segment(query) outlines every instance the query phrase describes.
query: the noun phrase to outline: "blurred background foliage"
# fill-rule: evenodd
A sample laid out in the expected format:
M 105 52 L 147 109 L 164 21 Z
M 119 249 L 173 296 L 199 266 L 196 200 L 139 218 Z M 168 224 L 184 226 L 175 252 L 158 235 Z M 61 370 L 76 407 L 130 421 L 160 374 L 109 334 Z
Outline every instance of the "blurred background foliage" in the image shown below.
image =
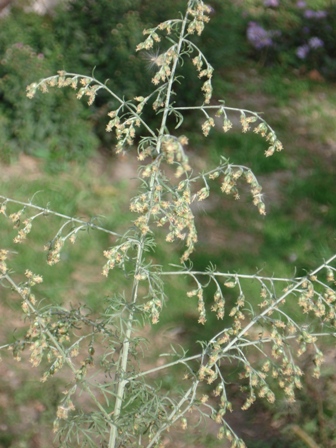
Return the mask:
M 50 169 L 59 169 L 68 161 L 73 159 L 84 160 L 98 147 L 98 139 L 94 133 L 88 117 L 89 111 L 68 91 L 56 91 L 51 95 L 40 95 L 35 102 L 30 101 L 25 95 L 25 86 L 41 77 L 53 74 L 60 69 L 61 57 L 60 47 L 54 37 L 49 19 L 33 13 L 26 13 L 22 10 L 14 9 L 9 16 L 1 19 L 0 36 L 0 51 L 2 56 L 0 67 L 0 124 L 2 132 L 0 133 L 1 157 L 2 161 L 9 161 L 20 152 L 34 155 L 45 159 Z
M 212 132 L 205 142 L 193 120 L 187 116 L 184 124 L 190 135 L 190 150 L 197 169 L 216 163 L 221 155 L 229 156 L 230 162 L 248 164 L 259 177 L 264 189 L 269 215 L 262 221 L 242 188 L 242 201 L 235 202 L 223 197 L 218 186 L 212 186 L 212 199 L 195 211 L 199 224 L 199 245 L 193 259 L 195 269 L 205 269 L 210 260 L 222 270 L 255 272 L 257 268 L 268 274 L 286 275 L 303 274 L 332 253 L 335 243 L 336 198 L 335 191 L 336 147 L 335 34 L 327 28 L 336 29 L 335 4 L 326 0 L 313 0 L 305 2 L 268 0 L 208 0 L 212 7 L 211 22 L 201 37 L 194 37 L 214 68 L 215 99 L 225 99 L 227 104 L 265 112 L 265 116 L 284 143 L 285 151 L 270 158 L 263 158 L 264 142 L 253 134 L 242 134 L 239 127 L 226 134 Z M 40 15 L 27 9 L 27 0 L 12 2 L 10 13 L 0 18 L 0 157 L 3 164 L 0 182 L 2 194 L 26 200 L 40 190 L 45 192 L 34 200 L 42 206 L 50 202 L 52 208 L 74 216 L 106 215 L 105 224 L 112 229 L 117 226 L 124 228 L 129 220 L 128 199 L 135 188 L 127 183 L 129 168 L 136 169 L 127 157 L 124 169 L 113 155 L 113 137 L 105 132 L 106 114 L 113 106 L 111 99 L 102 95 L 90 108 L 76 99 L 74 93 L 63 89 L 28 100 L 25 95 L 25 85 L 63 70 L 95 76 L 125 98 L 147 93 L 152 87 L 150 61 L 135 52 L 135 47 L 142 38 L 142 30 L 177 15 L 185 5 L 185 0 L 164 1 L 150 0 L 63 0 L 47 14 Z M 290 423 L 298 423 L 305 432 L 328 448 L 336 447 L 335 403 L 330 400 L 335 388 L 335 373 L 331 368 L 334 355 L 330 355 L 321 385 L 309 383 L 293 408 L 281 401 L 273 411 L 260 402 L 235 425 L 245 429 L 249 448 L 274 448 L 282 446 L 303 448 L 308 445 L 296 437 L 279 434 Z M 75 304 L 84 299 L 93 312 L 99 312 L 97 297 L 105 297 L 114 286 L 112 279 L 102 284 L 100 270 L 104 262 L 102 253 L 111 243 L 105 235 L 94 234 L 80 239 L 75 248 L 65 252 L 66 261 L 52 268 L 46 265 L 42 273 L 52 289 L 43 291 L 44 297 L 57 303 L 67 297 Z M 208 338 L 207 329 L 199 327 L 194 304 L 181 298 L 181 292 L 191 287 L 181 278 L 181 284 L 168 286 L 169 304 L 164 311 L 157 332 L 171 328 L 188 342 L 191 352 L 197 348 L 195 341 Z M 191 64 L 187 60 L 181 71 L 186 80 L 176 90 L 180 105 L 201 102 L 200 83 Z M 33 263 L 38 271 L 43 253 L 31 260 L 31 247 L 38 248 L 53 228 L 48 226 L 30 235 L 30 246 L 21 246 L 21 256 L 13 260 L 13 270 L 22 272 Z M 28 432 L 26 446 L 14 429 L 17 412 L 9 411 L 6 423 L 13 431 L 0 431 L 0 447 L 28 447 L 31 442 Z M 19 172 L 17 176 L 10 174 L 22 152 L 34 157 L 34 173 Z M 158 247 L 158 262 L 168 265 L 178 259 L 179 248 Z M 304 58 L 297 56 L 298 47 L 307 45 L 314 36 L 324 44 L 308 50 Z M 250 286 L 250 299 L 256 305 L 259 295 L 258 284 Z M 209 312 L 208 319 L 212 330 L 223 324 Z M 3 302 L 9 309 L 19 309 L 8 294 Z M 18 407 L 23 400 L 16 386 L 12 392 Z M 15 232 L 4 226 L 8 247 Z M 146 116 L 154 125 L 157 118 L 152 110 L 145 110 Z M 314 403 L 317 412 L 302 412 Z M 217 440 L 207 441 L 207 447 L 218 446 Z M 251 22 L 255 23 L 252 35 L 248 32 Z M 207 299 L 212 300 L 213 291 L 208 290 Z M 102 155 L 102 168 L 95 165 Z M 177 382 L 170 375 L 167 382 Z M 265 426 L 265 416 L 271 416 Z
M 61 69 L 76 73 L 90 75 L 94 72 L 95 77 L 103 82 L 107 81 L 109 88 L 128 99 L 150 92 L 152 87 L 150 62 L 144 57 L 136 55 L 135 47 L 142 39 L 142 30 L 171 17 L 177 17 L 185 2 L 181 0 L 166 2 L 127 0 L 121 2 L 106 0 L 95 1 L 87 0 L 69 0 L 58 5 L 51 14 L 42 16 L 18 7 L 12 9 L 10 14 L 0 19 L 0 50 L 2 57 L 0 68 L 0 87 L 1 109 L 0 125 L 4 130 L 0 137 L 3 149 L 2 158 L 7 161 L 21 150 L 45 158 L 50 169 L 58 169 L 68 160 L 82 160 L 99 146 L 111 152 L 112 136 L 105 132 L 106 113 L 112 106 L 109 98 L 103 95 L 97 99 L 91 111 L 91 126 L 87 120 L 87 107 L 83 107 L 70 93 L 63 92 L 40 96 L 39 100 L 33 102 L 25 98 L 23 87 L 35 80 L 55 73 Z M 242 57 L 246 45 L 244 35 L 244 21 L 239 20 L 236 7 L 229 2 L 218 1 L 214 2 L 212 24 L 202 36 L 202 48 L 215 68 L 229 67 Z M 200 82 L 189 60 L 181 70 L 188 82 L 177 89 L 180 105 L 195 100 L 201 101 Z M 223 25 L 230 29 L 225 45 L 216 45 L 222 38 Z M 156 121 L 154 113 L 148 110 L 145 117 Z M 11 123 L 10 131 L 7 126 L 9 119 Z

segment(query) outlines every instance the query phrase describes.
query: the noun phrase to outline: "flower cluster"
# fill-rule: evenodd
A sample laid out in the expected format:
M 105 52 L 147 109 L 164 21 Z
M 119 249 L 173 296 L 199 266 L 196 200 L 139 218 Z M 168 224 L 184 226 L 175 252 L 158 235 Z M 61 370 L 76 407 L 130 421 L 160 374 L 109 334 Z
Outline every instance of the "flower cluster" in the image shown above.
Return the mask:
M 183 174 L 191 170 L 188 160 L 188 158 L 185 153 L 184 146 L 188 145 L 188 138 L 183 135 L 177 138 L 171 135 L 166 135 L 162 140 L 161 148 L 161 152 L 168 164 L 173 164 L 176 162 L 178 166 L 175 176 L 179 177 Z
M 193 252 L 195 244 L 197 241 L 197 231 L 195 225 L 193 213 L 190 206 L 191 202 L 190 187 L 188 182 L 181 181 L 176 191 L 176 195 L 174 199 L 162 205 L 162 217 L 156 221 L 158 226 L 162 226 L 166 223 L 168 223 L 169 231 L 166 237 L 166 241 L 171 242 L 175 241 L 176 239 L 185 240 L 186 249 L 182 256 L 181 260 L 184 261 L 188 260 L 189 256 Z
M 59 406 L 58 406 L 57 410 L 57 414 L 56 414 L 58 419 L 64 419 L 64 420 L 68 419 L 69 415 L 69 411 L 70 412 L 75 410 L 75 407 L 71 400 L 68 400 L 68 402 Z
M 121 244 L 116 246 L 111 249 L 104 251 L 104 255 L 108 260 L 103 267 L 102 274 L 107 277 L 110 270 L 114 269 L 115 267 L 124 268 L 125 262 L 129 259 L 128 252 L 133 246 L 134 242 L 130 241 L 126 241 Z
M 221 190 L 226 194 L 232 194 L 236 200 L 240 198 L 237 186 L 237 180 L 244 174 L 246 182 L 250 185 L 250 189 L 253 197 L 253 204 L 257 207 L 260 214 L 265 215 L 266 214 L 265 205 L 264 201 L 263 201 L 262 188 L 257 179 L 252 172 L 252 171 L 241 166 L 228 165 L 224 173 L 224 177 L 223 181 L 221 185 Z
M 258 53 L 267 47 L 268 51 L 264 53 L 264 57 L 270 62 L 276 61 L 294 66 L 301 66 L 303 61 L 307 69 L 317 69 L 325 76 L 335 77 L 332 67 L 336 56 L 332 30 L 335 29 L 335 6 L 331 5 L 323 10 L 311 10 L 304 1 L 298 1 L 295 6 L 291 2 L 274 0 L 264 0 L 264 11 L 258 15 L 257 20 L 252 20 L 248 23 L 247 32 L 247 40 Z
M 308 42 L 300 46 L 296 49 L 296 53 L 297 57 L 301 59 L 305 59 L 308 55 L 311 50 L 315 50 L 324 46 L 323 42 L 320 38 L 316 37 L 311 37 L 308 41 Z
M 47 93 L 49 91 L 48 87 L 56 87 L 61 88 L 69 86 L 77 91 L 78 85 L 81 86 L 77 94 L 77 98 L 81 99 L 84 95 L 88 97 L 88 103 L 90 106 L 93 102 L 97 93 L 101 86 L 97 85 L 91 85 L 93 79 L 88 77 L 81 76 L 75 75 L 71 75 L 62 70 L 58 71 L 58 75 L 53 76 L 44 79 L 37 83 L 33 83 L 27 86 L 26 90 L 26 94 L 28 98 L 32 99 L 35 95 L 38 90 L 43 93 Z
M 214 119 L 209 117 L 202 125 L 202 131 L 204 136 L 208 136 L 211 129 L 211 128 L 215 127 L 215 124 Z
M 208 62 L 205 58 L 202 53 L 199 53 L 198 56 L 194 57 L 192 60 L 193 65 L 197 68 L 196 69 L 199 73 L 198 78 L 206 77 L 208 78 L 204 83 L 201 89 L 204 93 L 205 98 L 204 103 L 205 104 L 209 104 L 211 99 L 212 93 L 212 87 L 211 80 L 213 72 L 213 68 Z M 206 65 L 206 68 L 203 68 L 204 64 Z
M 212 8 L 202 2 L 198 2 L 195 9 L 189 8 L 187 12 L 193 17 L 188 26 L 187 30 L 189 34 L 193 34 L 196 32 L 199 36 L 203 33 L 205 23 L 209 22 L 209 15 L 212 11 Z
M 145 312 L 149 314 L 151 319 L 152 324 L 157 324 L 159 320 L 159 316 L 163 305 L 161 300 L 157 298 L 153 298 L 153 299 L 149 301 L 145 304 L 143 308 Z
M 23 220 L 24 228 L 19 230 L 18 234 L 14 239 L 13 241 L 16 243 L 20 243 L 24 241 L 26 239 L 27 235 L 28 234 L 29 234 L 32 228 L 32 220 L 30 219 L 26 219 L 24 222 Z
M 240 110 L 240 123 L 242 128 L 242 132 L 245 133 L 251 130 L 255 133 L 261 135 L 270 144 L 269 148 L 265 152 L 265 156 L 268 157 L 272 155 L 277 151 L 278 152 L 283 149 L 283 145 L 272 128 L 256 113 L 245 110 Z M 228 117 L 224 106 L 220 106 L 216 113 L 216 117 L 224 117 L 223 124 L 223 128 L 224 132 L 228 132 L 232 127 L 233 125 L 231 121 Z M 207 115 L 207 120 L 202 124 L 202 129 L 205 136 L 210 132 L 211 127 L 215 126 L 214 120 Z
M 280 0 L 265 0 L 264 3 L 263 3 L 265 7 L 276 8 L 278 7 L 280 2 L 278 1 Z
M 60 261 L 61 253 L 62 247 L 63 249 L 65 239 L 64 238 L 60 236 L 56 236 L 50 243 L 44 246 L 44 250 L 48 251 L 47 260 L 47 262 L 50 266 L 55 264 L 59 262 Z
M 172 45 L 168 50 L 163 53 L 152 56 L 149 55 L 149 58 L 153 67 L 158 69 L 156 73 L 152 79 L 153 84 L 157 85 L 161 82 L 165 82 L 169 77 L 171 73 L 171 65 L 175 60 L 177 56 L 176 49 L 176 45 Z M 170 34 L 173 24 L 170 20 L 169 22 L 163 23 L 154 28 L 144 30 L 143 34 L 148 36 L 145 41 L 137 45 L 136 51 L 145 50 L 150 50 L 153 48 L 154 42 L 159 43 L 161 40 L 157 32 L 159 30 L 165 30 L 167 34 Z M 147 53 L 146 58 L 149 53 Z
M 4 275 L 7 273 L 8 269 L 6 261 L 8 257 L 8 250 L 2 249 L 0 249 L 0 274 Z
M 116 148 L 117 153 L 121 152 L 125 145 L 131 146 L 133 144 L 136 133 L 135 128 L 140 126 L 140 120 L 138 116 L 127 113 L 123 114 L 121 112 L 122 106 L 116 110 L 111 111 L 107 114 L 111 119 L 106 126 L 106 131 L 110 132 L 114 130 L 118 142 Z M 118 115 L 121 113 L 121 116 Z
M 326 18 L 328 14 L 327 13 L 325 10 L 321 10 L 315 11 L 310 9 L 306 9 L 303 14 L 306 19 L 322 19 Z
M 222 320 L 224 318 L 225 310 L 225 299 L 220 288 L 218 288 L 214 296 L 214 304 L 211 308 L 211 311 L 215 312 L 217 316 L 217 318 Z
M 275 33 L 271 31 L 266 31 L 261 25 L 254 21 L 250 21 L 248 25 L 247 32 L 247 38 L 249 42 L 255 49 L 259 50 L 273 45 L 272 35 Z

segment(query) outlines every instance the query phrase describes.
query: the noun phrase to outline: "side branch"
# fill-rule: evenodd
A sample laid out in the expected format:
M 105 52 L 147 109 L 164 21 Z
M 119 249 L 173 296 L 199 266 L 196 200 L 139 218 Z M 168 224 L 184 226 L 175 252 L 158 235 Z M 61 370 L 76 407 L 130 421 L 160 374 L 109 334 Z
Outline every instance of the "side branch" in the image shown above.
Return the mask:
M 114 236 L 118 238 L 122 237 L 122 235 L 95 224 L 89 221 L 86 221 L 66 215 L 52 210 L 48 208 L 41 207 L 33 204 L 30 202 L 24 202 L 16 200 L 0 195 L 0 199 L 4 200 L 5 203 L 11 203 L 21 205 L 21 206 L 40 211 L 46 216 L 51 215 L 59 217 L 75 223 L 83 225 L 85 227 L 101 231 L 109 234 Z

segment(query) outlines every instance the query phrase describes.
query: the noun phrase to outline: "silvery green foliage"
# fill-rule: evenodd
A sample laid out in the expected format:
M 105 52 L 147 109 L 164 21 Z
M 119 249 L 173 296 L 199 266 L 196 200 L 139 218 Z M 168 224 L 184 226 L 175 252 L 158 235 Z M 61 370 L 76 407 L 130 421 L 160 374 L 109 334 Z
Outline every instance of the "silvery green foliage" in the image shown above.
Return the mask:
M 193 34 L 200 35 L 208 21 L 211 8 L 199 0 L 189 0 L 184 15 L 144 31 L 145 40 L 137 46 L 137 51 L 151 52 L 156 44 L 168 43 L 165 50 L 146 53 L 155 68 L 153 78 L 154 90 L 149 96 L 127 101 L 94 78 L 61 71 L 56 75 L 30 85 L 26 91 L 31 99 L 37 91 L 47 92 L 53 87 L 74 89 L 78 98 L 86 98 L 91 105 L 99 91 L 103 89 L 111 95 L 111 101 L 115 106 L 108 114 L 106 130 L 116 134 L 118 152 L 137 147 L 141 185 L 139 192 L 131 201 L 130 208 L 137 215 L 124 235 L 112 230 L 35 205 L 33 201 L 25 203 L 2 196 L 1 213 L 9 219 L 18 230 L 14 243 L 24 243 L 33 225 L 39 226 L 41 217 L 59 217 L 65 222 L 46 245 L 48 265 L 60 263 L 63 246 L 75 243 L 79 231 L 93 229 L 108 233 L 115 243 L 103 253 L 107 261 L 102 268 L 103 276 L 113 276 L 116 269 L 122 269 L 132 285 L 130 289 L 116 293 L 107 301 L 101 315 L 97 317 L 89 315 L 86 309 L 48 305 L 36 297 L 35 286 L 43 281 L 40 275 L 27 270 L 21 284 L 15 280 L 10 268 L 11 252 L 5 248 L 0 251 L 0 273 L 2 285 L 11 287 L 22 300 L 22 309 L 29 327 L 24 338 L 6 346 L 12 348 L 15 358 L 19 359 L 25 347 L 29 349 L 32 366 L 38 366 L 44 358 L 48 366 L 41 379 L 43 383 L 63 369 L 67 372 L 68 385 L 58 406 L 53 428 L 60 446 L 159 447 L 170 428 L 176 425 L 187 431 L 188 420 L 198 413 L 200 420 L 210 418 L 218 423 L 218 439 L 227 438 L 233 448 L 246 446 L 226 421 L 226 413 L 233 410 L 223 365 L 241 366 L 236 379 L 242 385 L 243 409 L 248 409 L 259 396 L 272 403 L 276 400 L 272 385 L 278 383 L 287 401 L 295 401 L 295 390 L 301 388 L 302 371 L 297 358 L 308 349 L 312 353 L 313 375 L 319 377 L 323 355 L 318 346 L 318 339 L 335 333 L 335 255 L 305 277 L 291 278 L 268 277 L 263 275 L 219 272 L 212 264 L 205 272 L 194 271 L 190 258 L 197 245 L 197 225 L 193 211 L 193 203 L 207 199 L 215 182 L 220 182 L 223 193 L 239 199 L 238 187 L 244 179 L 250 188 L 253 202 L 262 216 L 266 214 L 261 185 L 249 167 L 232 164 L 223 157 L 217 166 L 198 174 L 192 170 L 193 162 L 187 156 L 188 137 L 181 132 L 185 111 L 204 118 L 200 127 L 205 137 L 215 130 L 215 115 L 221 122 L 224 133 L 233 127 L 233 116 L 238 115 L 242 132 L 254 131 L 267 141 L 266 157 L 283 148 L 274 131 L 260 115 L 252 111 L 226 106 L 224 102 L 211 102 L 213 69 L 202 52 L 193 42 Z M 189 291 L 181 292 L 181 299 L 196 298 L 200 325 L 206 325 L 209 306 L 205 304 L 203 292 L 208 286 L 215 285 L 215 291 L 211 310 L 219 320 L 229 316 L 218 333 L 201 343 L 199 354 L 190 356 L 182 349 L 171 349 L 170 361 L 147 370 L 142 367 L 140 351 L 148 348 L 136 332 L 142 321 L 157 324 L 166 301 L 165 283 L 179 276 L 189 277 L 191 286 Z M 174 94 L 174 84 L 179 81 L 178 70 L 185 58 L 190 58 L 203 82 L 203 103 L 188 107 L 180 106 Z M 157 239 L 163 236 L 167 243 L 181 241 L 185 247 L 179 264 L 168 271 L 154 261 Z M 168 395 L 152 378 L 159 379 L 173 366 L 181 366 L 185 370 L 177 389 Z M 306 313 L 313 324 L 304 327 L 285 312 L 284 305 L 290 300 L 297 313 Z M 145 107 L 152 107 L 161 117 L 161 126 L 156 130 L 141 118 Z M 249 302 L 249 286 L 252 281 L 260 285 L 260 305 L 254 309 Z M 225 304 L 228 291 L 235 296 L 234 303 Z M 89 406 L 80 407 L 78 396 L 84 397 Z M 204 383 L 213 389 L 211 393 L 204 393 Z M 256 353 L 264 362 L 255 364 Z M 106 376 L 97 376 L 101 370 Z

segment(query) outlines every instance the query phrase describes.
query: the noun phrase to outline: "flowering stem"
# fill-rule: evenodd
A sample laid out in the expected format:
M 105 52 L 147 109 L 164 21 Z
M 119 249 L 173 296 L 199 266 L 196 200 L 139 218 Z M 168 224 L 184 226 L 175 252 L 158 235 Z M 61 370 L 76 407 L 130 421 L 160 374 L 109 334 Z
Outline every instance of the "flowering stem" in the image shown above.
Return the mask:
M 159 137 L 157 143 L 157 148 L 156 146 L 157 153 L 160 153 L 161 140 L 164 134 L 166 129 L 166 125 L 169 111 L 170 111 L 170 104 L 172 89 L 173 84 L 175 80 L 175 74 L 184 38 L 186 25 L 188 20 L 188 12 L 186 12 L 185 16 L 182 22 L 181 27 L 177 48 L 176 54 L 172 65 L 171 72 L 168 82 L 167 87 L 166 97 L 163 115 L 162 117 L 161 126 L 158 135 Z M 188 2 L 188 7 L 187 11 L 188 11 L 190 2 Z
M 252 274 L 253 275 L 243 274 L 204 271 L 181 270 L 179 271 L 170 271 L 160 272 L 159 275 L 163 276 L 184 275 L 197 276 L 207 276 L 231 278 L 247 279 L 263 281 L 272 281 L 270 282 L 278 281 L 290 283 L 291 282 L 300 282 L 305 281 L 307 277 L 298 277 L 291 279 L 283 277 L 273 277 L 263 276 Z M 336 258 L 336 254 L 332 256 L 314 271 L 309 273 L 308 277 L 317 274 L 321 270 L 329 266 Z M 296 283 L 295 287 L 299 286 Z
M 231 348 L 236 346 L 236 345 L 243 335 L 247 333 L 249 329 L 255 325 L 257 321 L 261 319 L 265 316 L 288 296 L 298 289 L 307 279 L 304 277 L 280 296 L 277 300 L 268 307 L 265 308 L 265 310 L 253 319 L 252 319 L 250 323 L 246 325 L 242 331 L 233 339 L 227 345 L 223 350 L 223 354 L 231 349 Z M 336 258 L 336 255 L 334 255 L 325 263 L 321 266 L 320 266 L 309 275 L 314 276 L 322 269 L 330 263 Z M 212 338 L 212 341 L 215 341 L 215 338 Z
M 117 95 L 110 89 L 104 84 L 93 77 L 87 76 L 82 76 L 75 73 L 65 72 L 64 71 L 63 76 L 77 78 L 83 78 L 87 80 L 91 83 L 93 83 L 100 87 L 96 90 L 102 89 L 106 90 L 109 94 L 131 113 L 132 115 L 136 117 L 152 136 L 155 137 L 155 133 L 134 109 L 126 102 Z M 59 78 L 61 75 L 55 75 L 44 79 L 35 85 L 35 89 L 42 84 L 42 85 L 50 80 Z
M 0 195 L 0 199 L 2 199 L 6 202 L 21 205 L 21 206 L 41 211 L 45 216 L 50 215 L 59 217 L 67 220 L 70 222 L 81 224 L 86 227 L 94 229 L 99 230 L 112 235 L 119 238 L 123 235 L 121 235 L 102 227 L 96 225 L 92 223 L 66 215 L 53 211 L 48 208 L 41 207 L 33 204 L 29 202 L 24 202 L 16 200 Z

